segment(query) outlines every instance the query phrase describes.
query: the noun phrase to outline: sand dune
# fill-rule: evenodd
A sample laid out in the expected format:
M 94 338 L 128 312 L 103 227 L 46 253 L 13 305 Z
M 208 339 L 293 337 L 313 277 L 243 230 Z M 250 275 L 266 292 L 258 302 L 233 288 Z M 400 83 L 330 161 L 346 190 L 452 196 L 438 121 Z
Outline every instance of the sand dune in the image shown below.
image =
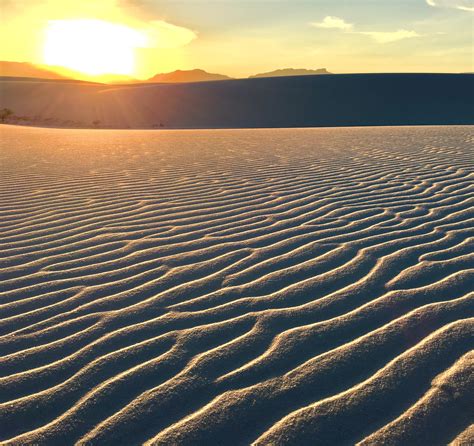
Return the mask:
M 0 441 L 7 445 L 214 445 L 292 445 L 321 444 L 406 445 L 467 444 L 473 441 L 474 350 L 474 168 L 472 127 L 402 127 L 269 130 L 114 131 L 60 130 L 1 126 L 0 299 Z
M 30 125 L 73 128 L 105 127 L 109 128 L 256 128 L 400 125 L 474 125 L 474 74 L 380 74 L 334 75 L 314 75 L 173 84 L 104 85 L 58 81 L 53 82 L 0 80 L 0 108 L 10 108 L 18 118 L 10 122 Z

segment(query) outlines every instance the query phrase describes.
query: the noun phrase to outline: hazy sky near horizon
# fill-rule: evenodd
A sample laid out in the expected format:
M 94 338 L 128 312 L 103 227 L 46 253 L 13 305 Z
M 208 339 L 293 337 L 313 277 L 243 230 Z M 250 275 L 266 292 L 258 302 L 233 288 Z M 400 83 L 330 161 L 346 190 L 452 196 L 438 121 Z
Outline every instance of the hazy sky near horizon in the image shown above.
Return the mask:
M 239 77 L 280 68 L 325 68 L 336 73 L 363 72 L 473 72 L 473 48 L 474 0 L 259 0 L 255 1 L 225 0 L 0 0 L 2 22 L 0 60 L 20 61 L 74 67 L 73 57 L 83 51 L 82 61 L 98 71 L 113 71 L 145 79 L 158 72 L 197 68 Z M 116 58 L 107 65 L 108 56 Z M 103 26 L 103 22 L 111 22 L 108 28 Z

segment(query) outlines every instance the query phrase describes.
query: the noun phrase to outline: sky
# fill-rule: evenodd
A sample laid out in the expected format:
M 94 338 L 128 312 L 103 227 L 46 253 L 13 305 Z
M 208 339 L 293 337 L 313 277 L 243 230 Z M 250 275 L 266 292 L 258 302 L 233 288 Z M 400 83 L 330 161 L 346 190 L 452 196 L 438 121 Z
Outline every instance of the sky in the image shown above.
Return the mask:
M 1 28 L 0 60 L 17 61 L 66 67 L 93 76 L 110 73 L 145 79 L 162 72 L 198 68 L 235 77 L 241 77 L 282 68 L 325 68 L 335 73 L 396 72 L 474 72 L 473 40 L 474 18 L 474 0 L 191 0 L 0 0 Z

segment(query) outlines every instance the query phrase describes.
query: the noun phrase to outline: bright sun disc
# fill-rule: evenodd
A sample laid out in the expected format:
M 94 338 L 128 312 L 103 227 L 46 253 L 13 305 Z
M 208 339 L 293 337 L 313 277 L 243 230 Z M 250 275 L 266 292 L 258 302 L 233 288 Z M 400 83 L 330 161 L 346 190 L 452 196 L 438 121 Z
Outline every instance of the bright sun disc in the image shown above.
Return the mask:
M 146 46 L 147 38 L 143 33 L 123 25 L 115 24 L 99 20 L 58 20 L 50 21 L 47 28 L 44 49 L 44 62 L 49 65 L 60 66 L 91 75 L 114 74 L 128 75 L 133 74 L 135 66 L 135 48 Z

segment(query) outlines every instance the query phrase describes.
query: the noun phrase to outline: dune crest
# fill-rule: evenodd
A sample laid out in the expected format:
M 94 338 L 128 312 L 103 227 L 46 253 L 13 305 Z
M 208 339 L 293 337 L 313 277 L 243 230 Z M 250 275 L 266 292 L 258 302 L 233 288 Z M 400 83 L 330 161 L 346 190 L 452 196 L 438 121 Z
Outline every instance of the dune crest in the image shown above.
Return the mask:
M 9 123 L 43 127 L 86 128 L 128 128 L 132 129 L 173 128 L 205 129 L 214 128 L 280 128 L 415 125 L 474 125 L 474 75 L 462 74 L 402 74 L 305 75 L 186 83 L 152 83 L 125 85 L 108 85 L 78 82 L 0 79 L 0 109 L 7 108 L 14 111 Z

